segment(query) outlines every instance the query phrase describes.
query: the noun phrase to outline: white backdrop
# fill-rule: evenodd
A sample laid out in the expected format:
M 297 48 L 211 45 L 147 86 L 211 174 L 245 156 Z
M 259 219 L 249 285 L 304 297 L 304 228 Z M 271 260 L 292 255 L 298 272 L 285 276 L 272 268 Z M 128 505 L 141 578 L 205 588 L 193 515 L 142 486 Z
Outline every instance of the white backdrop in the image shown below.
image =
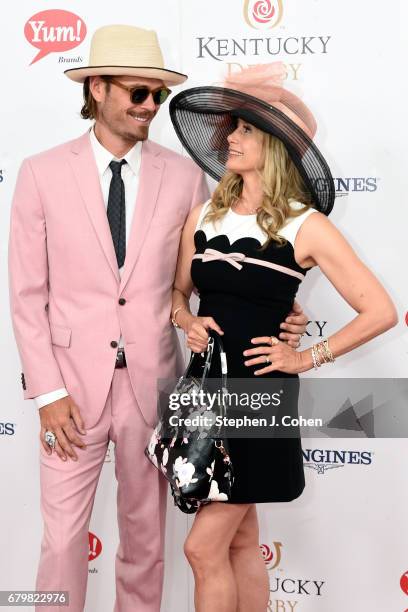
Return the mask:
M 33 401 L 22 401 L 19 360 L 11 328 L 7 288 L 7 244 L 10 204 L 18 167 L 24 157 L 74 138 L 86 130 L 88 124 L 80 119 L 81 87 L 64 77 L 62 70 L 87 64 L 90 36 L 96 28 L 109 23 L 127 23 L 157 30 L 168 67 L 190 74 L 186 87 L 218 82 L 226 72 L 251 64 L 281 59 L 287 66 L 287 86 L 306 100 L 316 115 L 319 127 L 316 141 L 326 155 L 336 180 L 338 198 L 331 218 L 393 296 L 401 321 L 393 330 L 318 371 L 318 377 L 406 377 L 407 360 L 406 314 L 408 297 L 405 267 L 407 232 L 406 78 L 405 73 L 406 46 L 403 28 L 407 18 L 405 2 L 304 0 L 151 0 L 147 2 L 122 0 L 119 6 L 71 0 L 59 4 L 25 0 L 7 8 L 0 45 L 2 72 L 0 163 L 1 233 L 0 292 L 2 405 L 0 411 L 1 510 L 2 542 L 0 561 L 0 589 L 33 589 L 41 536 L 38 466 L 38 416 Z M 270 612 L 369 612 L 408 609 L 408 602 L 406 509 L 408 502 L 406 469 L 408 449 L 405 439 L 304 439 L 307 486 L 303 495 L 293 503 L 259 506 L 262 550 L 269 571 L 271 587 Z M 114 590 L 114 560 L 117 538 L 113 452 L 109 452 L 102 472 L 91 525 L 87 612 L 113 610 Z M 322 336 L 330 336 L 355 314 L 317 270 L 312 270 L 297 296 L 310 318 L 305 346 Z M 181 551 L 189 520 L 170 505 L 168 515 L 165 588 L 162 612 L 192 612 L 193 579 Z M 53 51 L 31 64 L 42 44 L 53 32 L 40 30 L 38 21 L 51 24 L 52 12 L 32 20 L 33 15 L 52 8 L 72 12 L 76 47 L 53 44 Z M 151 127 L 151 138 L 182 153 L 169 119 L 166 104 Z M 323 468 L 316 449 L 359 451 L 359 461 L 337 464 L 338 469 Z M 36 35 L 28 21 L 36 21 L 38 48 L 29 43 Z

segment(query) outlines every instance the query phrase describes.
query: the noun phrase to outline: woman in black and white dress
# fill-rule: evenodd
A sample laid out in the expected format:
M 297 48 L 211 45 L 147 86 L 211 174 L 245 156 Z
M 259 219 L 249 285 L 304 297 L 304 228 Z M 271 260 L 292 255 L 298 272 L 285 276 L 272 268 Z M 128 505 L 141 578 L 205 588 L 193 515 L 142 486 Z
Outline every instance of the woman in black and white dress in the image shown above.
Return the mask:
M 342 235 L 328 219 L 334 200 L 334 187 L 329 168 L 313 141 L 316 125 L 313 116 L 301 100 L 282 87 L 282 64 L 275 64 L 247 69 L 226 81 L 225 88 L 203 87 L 184 91 L 171 102 L 171 116 L 180 139 L 197 163 L 220 182 L 211 199 L 192 210 L 183 231 L 173 297 L 173 317 L 186 334 L 188 347 L 196 353 L 206 350 L 209 328 L 221 333 L 228 362 L 228 375 L 233 378 L 276 377 L 297 379 L 299 374 L 352 350 L 397 324 L 397 315 L 392 301 L 377 279 L 360 260 Z M 231 497 L 226 503 L 215 501 L 200 508 L 185 545 L 185 552 L 195 575 L 195 603 L 197 612 L 265 612 L 269 596 L 268 577 L 259 551 L 258 528 L 255 503 L 288 502 L 298 497 L 305 486 L 300 437 L 273 439 L 229 439 L 229 450 L 235 477 Z M 357 316 L 338 332 L 310 349 L 296 350 L 279 340 L 279 325 L 290 310 L 300 284 L 313 266 L 318 266 L 342 296 L 357 312 Z M 194 316 L 189 309 L 189 298 L 195 285 L 200 299 L 198 315 Z

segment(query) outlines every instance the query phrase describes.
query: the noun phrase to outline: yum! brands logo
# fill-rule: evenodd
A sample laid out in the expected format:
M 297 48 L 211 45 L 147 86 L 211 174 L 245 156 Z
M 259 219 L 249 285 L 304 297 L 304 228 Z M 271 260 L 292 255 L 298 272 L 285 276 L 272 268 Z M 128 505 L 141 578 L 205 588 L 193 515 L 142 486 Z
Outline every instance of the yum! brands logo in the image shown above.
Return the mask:
M 50 53 L 55 52 L 60 53 L 74 48 L 80 44 L 85 38 L 87 31 L 85 23 L 80 17 L 73 13 L 68 11 L 57 9 L 52 9 L 39 12 L 35 14 L 27 20 L 24 29 L 24 34 L 28 42 L 39 51 L 32 60 L 30 65 L 38 61 Z
M 88 540 L 89 544 L 88 555 L 88 560 L 89 562 L 93 561 L 101 554 L 102 550 L 102 543 L 100 539 L 94 534 L 92 532 L 88 532 Z
M 408 571 L 401 576 L 400 581 L 400 586 L 403 592 L 407 595 L 408 595 Z
M 264 30 L 276 27 L 281 21 L 283 14 L 283 0 L 245 0 L 244 5 L 244 17 L 247 24 L 251 27 Z

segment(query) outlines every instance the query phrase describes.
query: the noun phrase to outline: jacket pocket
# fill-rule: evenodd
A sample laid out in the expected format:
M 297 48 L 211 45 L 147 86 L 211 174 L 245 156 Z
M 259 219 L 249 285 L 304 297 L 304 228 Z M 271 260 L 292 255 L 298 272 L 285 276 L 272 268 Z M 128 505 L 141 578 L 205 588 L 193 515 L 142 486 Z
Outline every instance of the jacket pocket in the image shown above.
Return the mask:
M 63 347 L 69 347 L 71 340 L 71 329 L 60 326 L 50 323 L 50 327 L 52 344 Z

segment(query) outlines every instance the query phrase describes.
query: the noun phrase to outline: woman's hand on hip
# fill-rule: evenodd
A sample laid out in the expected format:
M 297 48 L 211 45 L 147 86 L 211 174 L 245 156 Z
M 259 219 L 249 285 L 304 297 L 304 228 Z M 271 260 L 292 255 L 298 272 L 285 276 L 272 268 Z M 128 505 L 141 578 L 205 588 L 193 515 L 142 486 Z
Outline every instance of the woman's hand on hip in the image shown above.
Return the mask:
M 185 331 L 187 336 L 187 347 L 196 353 L 201 353 L 207 350 L 208 340 L 209 336 L 207 330 L 211 329 L 216 331 L 221 335 L 225 334 L 220 327 L 212 317 L 208 317 L 192 316 Z
M 303 313 L 303 309 L 298 302 L 294 301 L 293 307 L 286 318 L 285 321 L 280 324 L 280 328 L 283 330 L 278 337 L 291 347 L 295 349 L 299 347 L 302 335 L 306 332 L 306 328 L 308 321 L 308 317 Z
M 249 348 L 244 351 L 245 365 L 248 366 L 261 365 L 260 369 L 254 371 L 254 375 L 260 375 L 275 371 L 280 371 L 285 373 L 296 374 L 308 369 L 304 364 L 302 358 L 302 352 L 297 351 L 284 342 L 280 341 L 275 336 L 264 336 L 262 337 L 256 337 L 251 339 L 252 344 L 259 345 L 254 348 Z

